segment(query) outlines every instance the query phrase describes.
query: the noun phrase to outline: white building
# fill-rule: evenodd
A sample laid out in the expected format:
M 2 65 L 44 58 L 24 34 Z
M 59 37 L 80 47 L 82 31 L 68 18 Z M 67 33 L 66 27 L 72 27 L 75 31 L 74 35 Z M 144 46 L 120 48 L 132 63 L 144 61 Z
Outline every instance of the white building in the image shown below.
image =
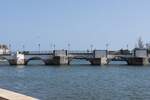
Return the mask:
M 10 52 L 9 48 L 6 46 L 8 45 L 0 44 L 0 54 L 9 54 Z

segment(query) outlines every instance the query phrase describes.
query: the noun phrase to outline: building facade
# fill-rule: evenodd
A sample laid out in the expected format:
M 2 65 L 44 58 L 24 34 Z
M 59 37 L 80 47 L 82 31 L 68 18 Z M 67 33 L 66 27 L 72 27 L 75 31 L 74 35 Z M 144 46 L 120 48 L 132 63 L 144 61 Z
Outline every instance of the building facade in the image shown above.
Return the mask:
M 9 54 L 10 52 L 10 50 L 7 45 L 3 44 L 0 44 L 0 54 Z

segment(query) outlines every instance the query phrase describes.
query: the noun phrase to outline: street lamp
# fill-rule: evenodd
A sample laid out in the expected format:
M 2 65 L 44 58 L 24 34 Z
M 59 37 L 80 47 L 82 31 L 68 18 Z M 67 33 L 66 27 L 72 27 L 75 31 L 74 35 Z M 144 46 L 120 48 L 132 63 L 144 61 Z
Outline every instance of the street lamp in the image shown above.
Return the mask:
M 55 43 L 53 46 L 53 47 L 55 51 L 56 46 Z
M 9 49 L 9 53 L 11 53 L 11 44 L 9 44 L 9 48 L 7 49 Z
M 107 42 L 106 46 L 106 50 L 108 50 L 108 48 L 109 44 Z
M 128 44 L 126 46 L 128 51 Z
M 40 46 L 41 46 L 39 42 L 38 47 L 40 53 Z
M 90 47 L 91 49 L 91 53 L 93 49 L 93 45 L 91 43 Z
M 68 50 L 70 50 L 70 48 L 71 44 L 69 42 L 68 44 Z
M 9 50 L 11 50 L 11 44 L 9 44 Z

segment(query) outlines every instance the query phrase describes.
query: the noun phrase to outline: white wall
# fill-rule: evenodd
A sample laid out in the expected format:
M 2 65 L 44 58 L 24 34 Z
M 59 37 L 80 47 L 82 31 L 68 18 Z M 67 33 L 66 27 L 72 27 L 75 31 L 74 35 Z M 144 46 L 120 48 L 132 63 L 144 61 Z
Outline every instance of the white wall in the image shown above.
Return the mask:
M 135 52 L 135 56 L 138 57 L 147 57 L 147 50 L 136 50 Z

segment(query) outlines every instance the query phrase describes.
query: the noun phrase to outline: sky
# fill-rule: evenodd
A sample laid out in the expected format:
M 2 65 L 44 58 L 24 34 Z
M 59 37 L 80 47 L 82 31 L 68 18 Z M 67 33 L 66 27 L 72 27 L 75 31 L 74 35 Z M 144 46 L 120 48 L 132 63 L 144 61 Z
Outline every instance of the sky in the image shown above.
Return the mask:
M 128 43 L 129 48 L 134 48 L 137 39 L 141 36 L 144 42 L 150 42 L 150 0 L 0 0 L 0 43 L 7 44 L 7 45 L 11 44 L 11 50 L 22 50 L 24 45 L 24 50 L 38 50 L 39 46 L 37 45 L 40 44 L 41 50 L 48 50 L 52 49 L 55 43 L 55 49 L 68 49 L 68 44 L 70 44 L 70 49 L 75 50 L 85 50 L 89 49 L 92 44 L 94 49 L 106 49 L 106 44 L 110 44 L 108 46 L 109 49 L 114 49 L 114 50 L 122 48 L 127 48 L 126 46 Z

